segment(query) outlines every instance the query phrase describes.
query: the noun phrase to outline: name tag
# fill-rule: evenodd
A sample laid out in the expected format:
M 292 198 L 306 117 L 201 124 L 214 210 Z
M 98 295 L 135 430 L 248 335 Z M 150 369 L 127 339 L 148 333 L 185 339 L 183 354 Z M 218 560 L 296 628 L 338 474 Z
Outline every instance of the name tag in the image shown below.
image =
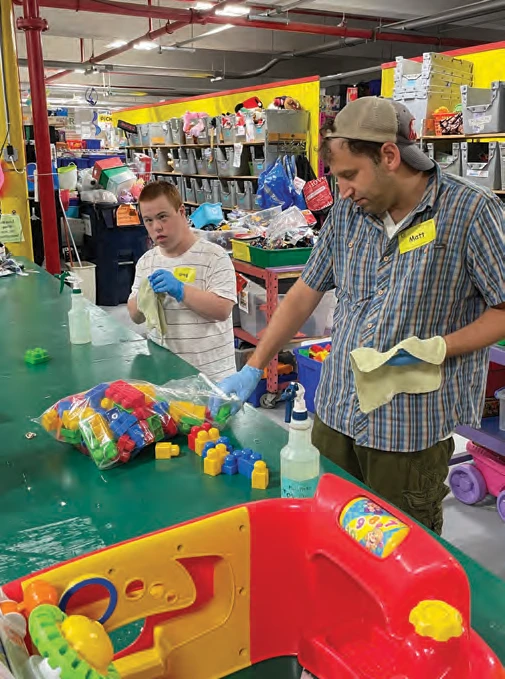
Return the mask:
M 180 281 L 184 283 L 194 283 L 196 279 L 196 269 L 192 267 L 186 267 L 180 266 L 182 267 L 176 267 L 173 272 L 174 276 Z
M 436 237 L 436 225 L 434 220 L 430 219 L 422 223 L 409 228 L 398 234 L 400 254 L 404 254 L 432 242 Z

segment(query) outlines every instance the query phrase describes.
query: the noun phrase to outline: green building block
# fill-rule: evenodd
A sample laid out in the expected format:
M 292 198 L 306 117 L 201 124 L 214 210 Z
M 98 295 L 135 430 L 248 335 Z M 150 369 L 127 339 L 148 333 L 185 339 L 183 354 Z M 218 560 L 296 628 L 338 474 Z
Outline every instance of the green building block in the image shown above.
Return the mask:
M 91 427 L 90 423 L 86 420 L 81 420 L 79 423 L 79 428 L 85 443 L 91 455 L 93 450 L 97 450 L 100 446 L 100 442 L 95 436 Z
M 180 432 L 184 435 L 189 435 L 190 431 L 193 426 L 201 426 L 204 421 L 200 418 L 193 417 L 189 416 L 181 417 L 178 427 Z
M 216 424 L 225 424 L 230 416 L 231 412 L 231 404 L 223 404 L 219 409 L 214 419 Z
M 74 445 L 78 445 L 82 442 L 82 438 L 80 430 L 74 430 L 66 429 L 62 428 L 60 431 L 60 435 L 61 439 L 67 443 Z
M 160 419 L 158 415 L 154 415 L 147 419 L 148 424 L 150 429 L 154 436 L 157 442 L 163 440 L 164 434 L 163 428 Z
M 48 351 L 44 349 L 40 348 L 33 348 L 35 349 L 30 349 L 25 352 L 24 359 L 26 363 L 33 365 L 44 363 L 49 361 L 50 357 Z

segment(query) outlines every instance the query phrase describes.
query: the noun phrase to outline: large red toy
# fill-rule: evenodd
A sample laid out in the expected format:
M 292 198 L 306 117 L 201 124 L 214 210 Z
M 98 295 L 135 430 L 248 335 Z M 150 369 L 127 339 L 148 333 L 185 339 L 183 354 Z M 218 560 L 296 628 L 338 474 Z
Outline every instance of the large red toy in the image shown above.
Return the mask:
M 505 679 L 504 669 L 494 653 L 470 627 L 470 590 L 463 568 L 432 536 L 399 511 L 344 480 L 327 474 L 321 480 L 314 500 L 269 500 L 238 507 L 93 553 L 4 586 L 3 595 L 18 603 L 34 579 L 47 581 L 57 591 L 62 610 L 100 620 L 108 632 L 137 620 L 146 620 L 138 639 L 115 657 L 114 666 L 122 678 L 212 679 L 223 676 L 275 656 L 297 655 L 300 663 L 319 679 Z

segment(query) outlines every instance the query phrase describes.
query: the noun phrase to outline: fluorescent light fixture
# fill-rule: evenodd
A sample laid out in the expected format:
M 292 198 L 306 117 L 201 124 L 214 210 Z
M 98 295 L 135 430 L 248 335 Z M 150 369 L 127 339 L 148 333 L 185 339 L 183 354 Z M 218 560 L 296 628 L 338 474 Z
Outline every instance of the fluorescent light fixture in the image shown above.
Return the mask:
M 197 2 L 193 8 L 193 9 L 198 10 L 208 10 L 213 8 L 214 7 L 213 3 L 207 2 Z
M 127 41 L 121 40 L 116 40 L 112 42 L 108 44 L 107 43 L 107 48 L 118 48 L 123 46 L 127 44 Z
M 142 41 L 139 43 L 134 45 L 134 49 L 139 50 L 150 51 L 148 50 L 158 49 L 158 44 L 154 42 L 150 41 Z
M 85 74 L 86 72 L 86 70 L 85 69 L 77 68 L 78 69 L 74 69 L 74 73 L 79 74 Z
M 242 5 L 229 5 L 221 10 L 217 10 L 214 14 L 221 16 L 229 16 L 234 17 L 245 16 L 249 14 L 250 9 Z
M 217 77 L 210 78 L 210 82 L 212 83 L 221 81 L 225 78 L 222 76 L 215 76 Z

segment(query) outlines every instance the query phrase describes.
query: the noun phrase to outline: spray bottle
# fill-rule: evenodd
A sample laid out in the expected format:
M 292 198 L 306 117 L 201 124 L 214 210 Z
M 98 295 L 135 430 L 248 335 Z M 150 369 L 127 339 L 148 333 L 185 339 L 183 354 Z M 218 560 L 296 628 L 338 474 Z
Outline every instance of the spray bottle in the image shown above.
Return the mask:
M 320 468 L 320 453 L 311 441 L 312 423 L 308 416 L 304 397 L 305 391 L 302 385 L 293 382 L 284 392 L 281 399 L 287 402 L 285 420 L 289 425 L 289 439 L 287 444 L 281 451 L 281 497 L 298 498 L 308 498 L 314 495 L 319 478 Z
M 73 344 L 85 344 L 91 342 L 91 329 L 89 309 L 86 305 L 86 301 L 79 287 L 73 287 L 72 292 L 72 306 L 68 314 L 70 341 Z

